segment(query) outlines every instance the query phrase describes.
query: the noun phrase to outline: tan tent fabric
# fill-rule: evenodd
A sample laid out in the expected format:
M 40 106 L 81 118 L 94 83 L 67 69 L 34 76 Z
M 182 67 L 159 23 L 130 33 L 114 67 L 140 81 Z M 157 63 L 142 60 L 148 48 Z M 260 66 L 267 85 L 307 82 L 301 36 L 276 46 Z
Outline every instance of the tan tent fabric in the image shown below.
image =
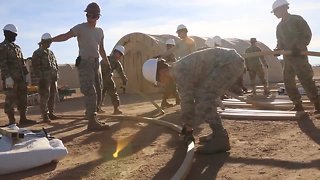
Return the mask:
M 142 66 L 145 61 L 165 51 L 165 41 L 170 38 L 179 41 L 178 37 L 170 35 L 151 35 L 140 33 L 132 33 L 126 35 L 120 39 L 116 45 L 120 44 L 125 46 L 126 52 L 121 62 L 127 75 L 129 80 L 127 86 L 127 93 L 133 93 L 139 91 L 148 93 L 159 91 L 153 85 L 145 80 L 142 75 Z M 282 68 L 280 63 L 276 57 L 272 56 L 266 56 L 265 58 L 269 65 L 269 82 L 283 82 L 282 72 Z M 243 40 L 235 38 L 222 39 L 222 45 L 223 47 L 236 49 L 239 53 L 244 53 L 246 48 L 250 46 L 249 40 Z M 205 47 L 205 40 L 208 38 L 204 38 L 196 36 L 191 36 L 195 41 L 198 49 Z M 258 42 L 258 46 L 263 50 L 272 50 L 260 42 Z M 116 73 L 113 79 L 119 84 L 121 84 L 119 77 Z M 249 79 L 247 74 L 245 77 L 245 83 L 249 85 Z M 176 56 L 179 56 L 178 51 Z
M 70 88 L 79 88 L 80 86 L 78 74 L 78 70 L 77 69 L 74 65 L 66 64 L 60 64 L 59 67 L 59 73 L 58 86 L 66 86 Z

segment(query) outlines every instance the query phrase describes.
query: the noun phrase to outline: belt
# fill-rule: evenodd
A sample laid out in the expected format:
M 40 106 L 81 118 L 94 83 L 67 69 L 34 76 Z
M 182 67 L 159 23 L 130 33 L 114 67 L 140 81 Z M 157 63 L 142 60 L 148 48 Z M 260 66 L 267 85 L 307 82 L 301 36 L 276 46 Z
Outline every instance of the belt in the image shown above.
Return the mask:
M 100 58 L 98 57 L 94 57 L 90 56 L 84 57 L 86 56 L 81 56 L 81 59 L 90 60 L 95 60 Z

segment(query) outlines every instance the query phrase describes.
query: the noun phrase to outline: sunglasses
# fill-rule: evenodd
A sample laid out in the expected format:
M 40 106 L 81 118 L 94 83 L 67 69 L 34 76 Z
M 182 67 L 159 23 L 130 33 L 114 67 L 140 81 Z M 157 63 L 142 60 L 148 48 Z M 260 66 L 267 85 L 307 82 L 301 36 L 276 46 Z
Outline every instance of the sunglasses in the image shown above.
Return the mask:
M 101 14 L 86 14 L 86 16 L 87 18 L 96 19 L 101 16 L 99 15 Z

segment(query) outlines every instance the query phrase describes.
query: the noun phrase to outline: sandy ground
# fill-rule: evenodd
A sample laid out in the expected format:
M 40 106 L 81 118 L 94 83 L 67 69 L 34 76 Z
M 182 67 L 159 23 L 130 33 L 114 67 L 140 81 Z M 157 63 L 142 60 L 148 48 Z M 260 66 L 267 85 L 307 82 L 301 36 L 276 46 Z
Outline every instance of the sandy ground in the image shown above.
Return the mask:
M 99 179 L 130 180 L 157 179 L 161 180 L 170 179 L 182 163 L 185 153 L 184 147 L 178 134 L 164 127 L 150 124 L 128 121 L 123 121 L 112 125 L 109 131 L 95 133 L 86 131 L 87 120 L 80 118 L 65 118 L 56 120 L 49 124 L 40 123 L 28 128 L 33 129 L 46 128 L 51 135 L 62 140 L 70 153 L 66 158 L 55 164 L 54 163 L 22 172 L 1 176 L 0 179 L 28 179 L 32 180 L 43 179 Z M 223 124 L 230 134 L 231 152 L 212 155 L 196 155 L 189 175 L 187 180 L 216 179 L 315 179 L 320 179 L 320 116 L 310 114 L 296 121 L 287 120 L 283 121 L 249 120 L 231 120 L 223 119 Z M 156 114 L 154 106 L 137 95 L 121 94 L 122 108 L 126 115 L 138 116 L 152 116 Z M 74 97 L 58 104 L 56 109 L 58 114 L 83 114 L 83 97 Z M 180 107 L 176 106 L 165 110 L 167 114 L 160 119 L 175 123 L 180 125 Z M 30 118 L 40 121 L 39 106 L 32 106 L 28 112 Z M 208 133 L 210 128 L 205 124 L 201 124 L 196 131 L 196 137 Z M 119 152 L 119 157 L 114 159 L 113 154 L 119 145 L 123 145 L 124 149 Z M 0 125 L 5 124 L 8 120 L 1 110 L 0 115 Z M 112 114 L 112 108 L 108 103 L 104 108 L 107 114 Z M 153 99 L 160 104 L 159 95 L 152 95 Z M 112 119 L 101 119 L 105 120 L 112 121 Z

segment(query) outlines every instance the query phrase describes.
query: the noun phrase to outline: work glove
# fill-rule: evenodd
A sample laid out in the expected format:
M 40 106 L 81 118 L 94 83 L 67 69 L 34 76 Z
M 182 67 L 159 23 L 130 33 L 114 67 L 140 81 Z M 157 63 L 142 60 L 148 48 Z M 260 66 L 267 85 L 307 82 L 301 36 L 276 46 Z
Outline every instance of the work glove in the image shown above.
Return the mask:
M 193 130 L 189 131 L 187 131 L 185 126 L 183 126 L 182 131 L 181 129 L 180 135 L 183 135 L 184 137 L 184 143 L 186 147 L 193 141 L 195 144 L 195 139 L 193 135 Z
M 277 57 L 281 55 L 282 54 L 274 54 L 275 57 Z M 273 51 L 279 51 L 280 49 L 275 48 Z
M 9 78 L 8 76 L 5 80 L 5 87 L 8 88 L 13 88 L 14 84 L 14 81 L 11 76 Z
M 157 55 L 157 56 L 152 57 L 155 59 L 161 58 L 161 55 Z
M 301 54 L 301 50 L 295 45 L 294 45 L 291 50 L 292 51 L 291 55 L 294 57 L 300 56 Z

